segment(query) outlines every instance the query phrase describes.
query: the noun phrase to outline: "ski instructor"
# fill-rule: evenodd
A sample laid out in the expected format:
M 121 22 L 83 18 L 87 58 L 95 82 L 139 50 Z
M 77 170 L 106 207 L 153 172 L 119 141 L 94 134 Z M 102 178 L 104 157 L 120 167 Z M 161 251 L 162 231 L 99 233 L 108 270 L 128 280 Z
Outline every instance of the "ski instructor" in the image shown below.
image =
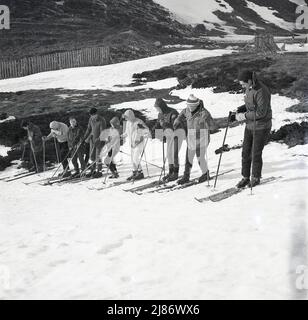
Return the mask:
M 243 144 L 242 157 L 242 174 L 243 178 L 237 185 L 238 188 L 253 187 L 259 185 L 262 175 L 263 160 L 262 157 L 263 149 L 268 142 L 272 124 L 271 94 L 269 89 L 257 78 L 255 72 L 244 70 L 240 72 L 238 80 L 245 90 L 245 105 L 238 108 L 236 112 L 232 115 L 231 121 L 246 121 L 246 125 Z

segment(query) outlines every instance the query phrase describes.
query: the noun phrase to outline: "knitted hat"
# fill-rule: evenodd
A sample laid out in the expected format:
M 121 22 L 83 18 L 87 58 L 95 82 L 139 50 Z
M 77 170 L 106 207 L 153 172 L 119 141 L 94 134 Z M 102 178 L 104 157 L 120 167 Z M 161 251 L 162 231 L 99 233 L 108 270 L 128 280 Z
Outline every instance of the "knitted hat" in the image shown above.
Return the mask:
M 248 81 L 253 79 L 253 72 L 249 70 L 243 70 L 239 73 L 238 80 L 238 81 L 242 81 L 246 83 L 248 83 Z
M 197 108 L 199 106 L 200 102 L 200 100 L 192 94 L 191 94 L 187 100 L 187 106 L 191 109 Z
M 94 115 L 97 114 L 98 110 L 95 108 L 91 108 L 89 112 L 90 115 Z
M 59 122 L 54 121 L 50 123 L 50 129 L 57 130 L 58 130 L 59 126 Z

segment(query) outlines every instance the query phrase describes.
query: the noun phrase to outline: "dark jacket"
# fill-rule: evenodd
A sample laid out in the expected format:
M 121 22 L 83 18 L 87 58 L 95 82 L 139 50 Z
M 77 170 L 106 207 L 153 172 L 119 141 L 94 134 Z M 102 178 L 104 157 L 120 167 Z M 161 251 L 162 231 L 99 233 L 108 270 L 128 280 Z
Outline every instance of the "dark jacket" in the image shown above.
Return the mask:
M 178 111 L 172 108 L 168 107 L 164 100 L 162 99 L 157 99 L 155 105 L 160 108 L 162 112 L 159 113 L 157 122 L 154 128 L 155 129 L 156 129 L 160 128 L 164 130 L 167 129 L 173 129 L 174 125 L 174 122 L 177 118 L 179 114 Z
M 43 146 L 42 135 L 40 128 L 32 123 L 29 123 L 28 130 L 27 128 L 28 139 L 32 148 L 34 149 L 34 152 L 37 152 L 41 151 Z
M 245 114 L 247 121 L 247 129 L 253 130 L 254 125 L 255 109 L 256 111 L 256 129 L 266 129 L 271 128 L 272 124 L 272 118 L 271 97 L 271 93 L 269 89 L 261 82 L 257 81 L 256 85 L 246 92 L 245 101 L 245 105 L 247 110 Z
M 74 128 L 70 126 L 69 128 L 68 135 L 68 143 L 69 149 L 73 149 L 82 139 L 84 135 L 84 131 L 83 128 L 78 125 Z

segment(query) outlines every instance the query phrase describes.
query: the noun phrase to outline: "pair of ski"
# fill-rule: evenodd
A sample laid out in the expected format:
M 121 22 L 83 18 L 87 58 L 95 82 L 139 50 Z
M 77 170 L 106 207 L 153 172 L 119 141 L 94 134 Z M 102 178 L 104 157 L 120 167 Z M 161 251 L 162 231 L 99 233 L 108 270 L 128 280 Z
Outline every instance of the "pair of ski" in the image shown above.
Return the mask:
M 219 202 L 227 199 L 240 193 L 245 190 L 246 190 L 250 189 L 248 187 L 242 188 L 233 187 L 222 191 L 213 195 L 203 198 L 196 198 L 194 199 L 200 203 L 203 203 L 211 201 L 214 202 Z M 264 185 L 282 178 L 283 177 L 268 177 L 270 178 L 263 179 L 260 184 L 260 185 Z
M 125 180 L 121 181 L 114 181 L 108 184 L 104 184 L 104 186 L 100 187 L 88 187 L 89 190 L 102 191 L 108 189 L 109 189 L 131 183 L 131 184 L 136 182 L 138 181 L 130 181 Z M 147 177 L 139 181 L 142 181 L 153 178 L 158 177 L 158 174 L 157 176 L 149 177 Z M 135 188 L 141 188 L 139 187 L 141 186 L 137 187 Z M 153 182 L 149 183 L 152 184 L 153 184 Z M 157 181 L 154 182 L 157 183 Z
M 200 184 L 199 179 L 200 178 L 196 178 L 182 185 L 178 185 L 177 183 L 165 183 L 161 181 L 156 181 L 149 183 L 149 184 L 134 188 L 126 190 L 123 191 L 128 192 L 130 192 L 139 195 L 155 193 L 165 193 L 184 189 Z M 234 169 L 227 171 L 220 174 L 217 176 L 222 176 L 226 174 L 230 173 L 234 171 Z M 209 178 L 209 181 L 214 179 L 217 177 L 216 176 Z
M 38 175 L 40 174 L 36 172 L 32 172 L 24 171 L 22 172 L 11 176 L 0 178 L 0 181 L 9 182 L 11 182 L 23 179 L 24 178 L 32 176 Z M 46 172 L 51 170 L 55 168 L 53 167 L 45 171 Z M 42 173 L 44 173 L 43 171 Z

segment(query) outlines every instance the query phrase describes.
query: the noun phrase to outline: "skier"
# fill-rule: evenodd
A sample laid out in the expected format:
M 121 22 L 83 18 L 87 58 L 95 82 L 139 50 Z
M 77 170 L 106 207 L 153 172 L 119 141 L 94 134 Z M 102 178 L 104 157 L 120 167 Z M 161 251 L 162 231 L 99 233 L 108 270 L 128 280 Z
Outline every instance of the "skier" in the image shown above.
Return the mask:
M 175 109 L 169 107 L 163 99 L 159 98 L 156 101 L 154 106 L 158 112 L 158 119 L 156 124 L 154 127 L 155 137 L 160 137 L 159 131 L 156 130 L 160 128 L 163 130 L 163 144 L 166 140 L 167 146 L 167 156 L 169 167 L 169 173 L 162 180 L 166 182 L 176 181 L 179 176 L 179 152 L 186 135 L 183 124 L 179 124 L 177 129 L 174 131 L 174 121 L 178 118 L 179 114 Z
M 31 151 L 30 152 L 30 160 L 31 166 L 29 170 L 29 172 L 35 172 L 39 173 L 43 171 L 43 162 L 42 158 L 43 146 L 43 139 L 42 134 L 40 128 L 32 123 L 27 121 L 23 121 L 21 125 L 22 128 L 27 131 L 28 140 L 29 142 Z
M 145 152 L 146 142 L 149 137 L 150 133 L 149 129 L 144 122 L 140 119 L 136 118 L 134 113 L 132 110 L 128 110 L 124 113 L 123 118 L 125 119 L 123 139 L 128 139 L 131 150 L 131 159 L 133 168 L 133 172 L 131 176 L 126 180 L 130 181 L 135 180 L 140 180 L 144 179 L 144 176 L 141 164 L 141 158 Z
M 211 115 L 207 109 L 205 109 L 203 101 L 199 99 L 192 94 L 189 97 L 187 101 L 187 107 L 180 114 L 174 123 L 174 129 L 178 128 L 184 120 L 186 120 L 188 132 L 187 139 L 187 146 L 185 170 L 183 178 L 178 181 L 178 184 L 182 185 L 188 183 L 190 180 L 190 175 L 195 155 L 197 155 L 199 165 L 202 171 L 202 175 L 199 179 L 199 183 L 203 183 L 209 179 L 209 174 L 208 165 L 206 159 L 206 154 L 209 142 L 210 142 L 210 130 L 216 129 L 215 123 Z
M 263 162 L 262 157 L 263 149 L 268 142 L 271 130 L 272 124 L 271 94 L 269 89 L 257 78 L 255 72 L 248 70 L 243 70 L 239 75 L 239 79 L 240 83 L 245 90 L 245 105 L 238 108 L 236 112 L 232 117 L 232 121 L 246 121 L 246 125 L 243 144 L 242 157 L 242 174 L 243 178 L 237 185 L 238 188 L 243 188 L 247 186 L 254 187 L 260 184 L 262 173 Z
M 106 143 L 102 151 L 101 156 L 102 160 L 105 157 L 104 162 L 109 168 L 112 174 L 109 178 L 114 179 L 120 178 L 119 177 L 119 176 L 116 165 L 114 161 L 115 156 L 120 152 L 121 141 L 122 129 L 119 118 L 117 117 L 115 117 L 110 120 L 111 128 L 107 130 L 105 130 L 101 133 L 100 140 L 105 142 Z
M 70 177 L 71 173 L 69 169 L 69 164 L 67 159 L 68 157 L 69 152 L 68 143 L 68 132 L 69 130 L 67 125 L 61 122 L 54 121 L 50 123 L 50 127 L 51 131 L 49 135 L 48 136 L 43 138 L 45 142 L 55 138 L 57 152 L 59 155 L 59 161 L 61 162 L 63 169 L 63 173 L 62 173 L 58 175 L 64 178 L 69 177 Z
M 103 147 L 104 147 L 104 142 L 100 141 L 100 135 L 102 131 L 106 129 L 106 122 L 104 118 L 98 114 L 98 110 L 95 108 L 91 108 L 89 114 L 90 112 L 90 117 L 88 125 L 86 132 L 84 136 L 84 140 L 86 143 L 90 143 L 90 158 L 94 163 L 91 168 L 91 172 L 86 177 L 98 178 L 102 177 L 102 164 L 100 155 Z
M 73 117 L 73 116 L 69 118 L 70 126 L 68 132 L 68 146 L 70 151 L 70 155 L 72 158 L 72 163 L 74 167 L 75 173 L 74 171 L 73 177 L 78 177 L 80 174 L 80 170 L 79 166 L 78 161 L 79 160 L 81 166 L 81 170 L 82 172 L 86 169 L 86 165 L 84 157 L 85 153 L 85 148 L 84 143 L 82 140 L 84 135 L 84 131 L 83 129 L 78 123 L 75 117 Z

